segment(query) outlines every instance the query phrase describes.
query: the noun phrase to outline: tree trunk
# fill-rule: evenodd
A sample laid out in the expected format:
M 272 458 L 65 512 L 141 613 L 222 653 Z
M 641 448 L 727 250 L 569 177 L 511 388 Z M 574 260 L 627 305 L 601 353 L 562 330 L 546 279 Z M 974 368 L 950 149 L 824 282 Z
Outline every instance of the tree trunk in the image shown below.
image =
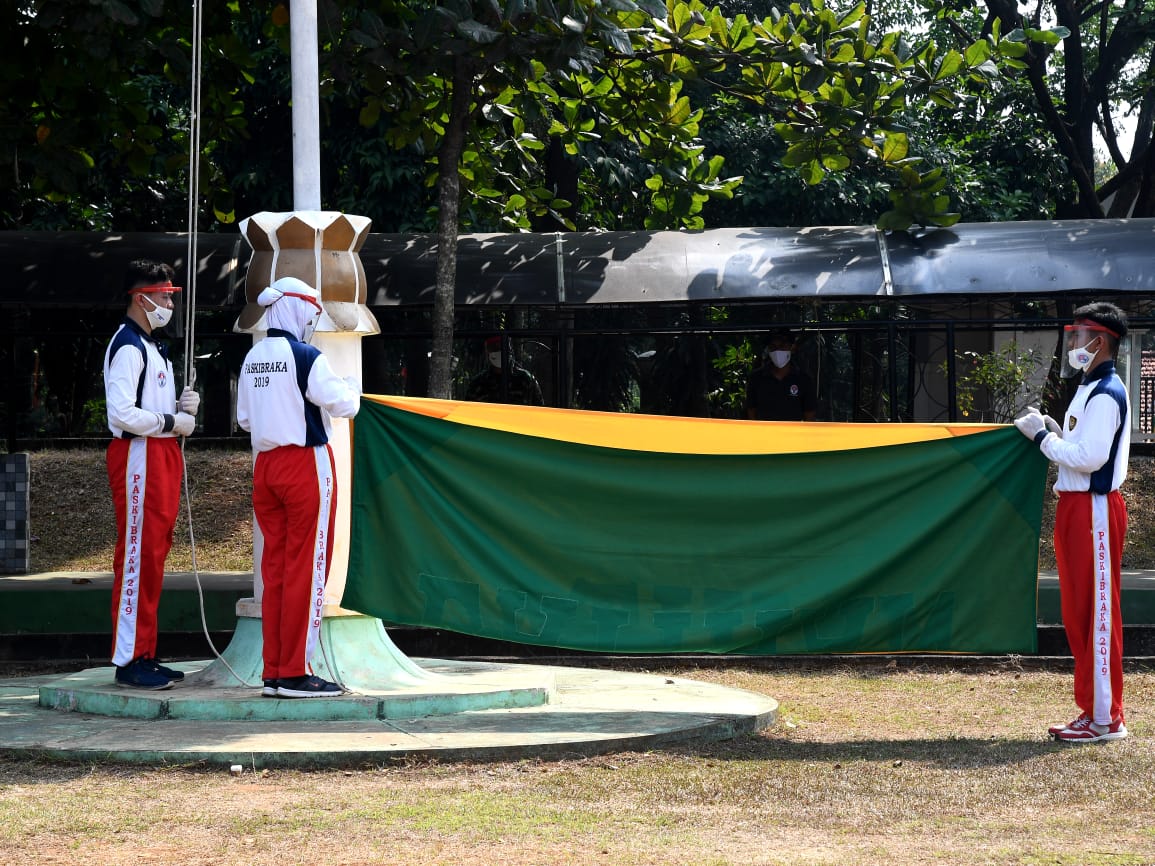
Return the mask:
M 579 187 L 578 164 L 567 155 L 560 139 L 555 136 L 550 138 L 543 164 L 545 169 L 545 186 L 553 191 L 554 195 L 571 203 L 569 207 L 561 213 L 576 224 L 579 215 L 577 206 Z M 560 227 L 552 215 L 547 214 L 531 218 L 532 230 L 538 232 L 558 231 Z
M 458 171 L 464 146 L 471 93 L 471 77 L 468 61 L 458 57 L 454 69 L 449 120 L 438 153 L 438 214 L 436 280 L 432 326 L 433 335 L 428 397 L 452 399 L 452 361 L 454 330 L 457 242 L 459 222 L 460 178 Z

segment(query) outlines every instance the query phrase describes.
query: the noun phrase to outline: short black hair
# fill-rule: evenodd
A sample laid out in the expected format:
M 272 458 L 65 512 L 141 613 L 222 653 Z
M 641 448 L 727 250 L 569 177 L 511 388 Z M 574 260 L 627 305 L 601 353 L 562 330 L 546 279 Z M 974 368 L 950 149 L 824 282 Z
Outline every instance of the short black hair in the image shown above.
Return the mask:
M 793 345 L 796 341 L 796 335 L 788 329 L 778 328 L 770 331 L 767 336 L 767 345 L 771 345 L 780 342 Z
M 1074 311 L 1074 318 L 1076 322 L 1080 320 L 1087 320 L 1111 330 L 1116 336 L 1111 338 L 1112 354 L 1117 351 L 1120 341 L 1128 333 L 1128 322 L 1126 314 L 1120 307 L 1108 302 L 1095 302 L 1081 306 Z
M 166 263 L 145 259 L 137 259 L 128 264 L 125 275 L 124 289 L 126 293 L 138 288 L 157 284 L 172 280 L 174 276 L 174 269 Z

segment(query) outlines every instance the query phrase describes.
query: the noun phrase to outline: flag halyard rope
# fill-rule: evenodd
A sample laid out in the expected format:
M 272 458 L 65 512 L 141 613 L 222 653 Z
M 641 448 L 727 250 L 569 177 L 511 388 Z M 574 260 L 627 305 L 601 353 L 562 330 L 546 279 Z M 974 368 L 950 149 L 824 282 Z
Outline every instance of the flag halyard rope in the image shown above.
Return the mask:
M 198 268 L 198 219 L 200 192 L 203 0 L 192 0 L 193 17 L 191 37 L 188 196 L 187 230 L 184 353 L 184 387 L 196 387 L 195 346 L 196 291 Z M 197 589 L 202 629 L 211 650 L 240 684 L 251 687 L 261 685 L 248 682 L 233 668 L 217 649 L 211 638 L 206 619 L 204 597 L 197 558 L 196 542 L 186 460 L 184 464 L 183 488 L 187 515 L 192 569 Z M 181 447 L 183 459 L 187 438 L 182 438 Z

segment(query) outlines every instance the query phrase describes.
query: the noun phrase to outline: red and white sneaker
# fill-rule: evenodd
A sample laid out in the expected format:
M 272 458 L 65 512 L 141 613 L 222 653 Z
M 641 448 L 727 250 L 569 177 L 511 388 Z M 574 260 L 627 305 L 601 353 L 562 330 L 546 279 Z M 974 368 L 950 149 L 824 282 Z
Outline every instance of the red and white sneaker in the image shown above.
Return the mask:
M 1073 721 L 1068 723 L 1060 723 L 1052 725 L 1048 728 L 1048 734 L 1054 739 L 1058 734 L 1065 729 L 1072 728 L 1085 721 L 1090 721 L 1090 717 L 1083 713 Z
M 1127 730 L 1121 718 L 1116 720 L 1107 725 L 1099 725 L 1084 716 L 1057 733 L 1055 737 L 1058 741 L 1073 743 L 1088 743 L 1122 739 L 1127 736 Z

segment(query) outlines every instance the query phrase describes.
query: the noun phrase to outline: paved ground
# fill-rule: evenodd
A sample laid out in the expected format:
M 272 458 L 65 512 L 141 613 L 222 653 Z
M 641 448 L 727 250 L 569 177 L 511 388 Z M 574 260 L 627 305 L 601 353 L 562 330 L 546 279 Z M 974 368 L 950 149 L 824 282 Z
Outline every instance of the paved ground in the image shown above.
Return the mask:
M 58 700 L 68 689 L 67 677 L 58 675 L 0 680 L 0 752 L 76 760 L 179 764 L 200 762 L 253 769 L 271 766 L 344 766 L 418 757 L 446 760 L 566 756 L 655 747 L 698 739 L 724 739 L 773 725 L 779 705 L 772 697 L 687 679 L 595 669 L 417 660 L 446 689 L 452 689 L 454 678 L 480 675 L 514 683 L 548 684 L 548 698 L 539 705 L 402 718 L 384 717 L 379 696 L 360 694 L 336 699 L 284 700 L 259 698 L 252 689 L 209 690 L 185 684 L 149 696 L 167 702 L 215 703 L 244 700 L 264 708 L 269 720 L 154 717 L 115 717 L 71 710 L 64 699 L 59 709 L 39 706 L 42 691 Z M 322 710 L 332 712 L 342 705 L 350 709 L 346 720 L 293 718 Z M 111 669 L 88 672 L 113 692 Z M 179 664 L 192 676 L 205 662 Z M 143 697 L 134 691 L 128 699 Z
M 533 663 L 534 647 L 504 647 L 505 655 L 525 655 L 527 664 L 408 658 L 430 677 L 407 694 L 404 688 L 380 694 L 365 688 L 334 701 L 262 699 L 255 689 L 204 682 L 208 661 L 183 661 L 188 680 L 170 691 L 144 694 L 114 687 L 111 668 L 96 666 L 66 674 L 0 679 L 0 751 L 68 759 L 158 763 L 207 763 L 246 766 L 331 766 L 370 763 L 419 756 L 444 760 L 566 755 L 651 747 L 684 740 L 725 738 L 774 724 L 778 703 L 771 697 L 693 681 L 599 668 L 556 667 Z M 13 647 L 40 653 L 65 649 L 86 636 L 94 644 L 107 643 L 110 574 L 55 573 L 0 578 L 0 660 L 13 659 Z M 251 595 L 252 575 L 247 573 L 173 574 L 167 576 L 161 606 L 162 632 L 192 636 L 203 649 L 203 626 L 229 640 L 238 624 L 236 601 Z M 1148 656 L 1155 629 L 1155 571 L 1124 574 L 1123 601 L 1133 656 Z M 1057 575 L 1042 572 L 1039 579 L 1040 655 L 1064 655 L 1066 645 L 1059 626 Z M 483 654 L 476 640 L 432 630 L 388 629 L 390 635 L 436 645 L 449 658 Z M 461 696 L 479 691 L 489 695 L 488 704 Z

